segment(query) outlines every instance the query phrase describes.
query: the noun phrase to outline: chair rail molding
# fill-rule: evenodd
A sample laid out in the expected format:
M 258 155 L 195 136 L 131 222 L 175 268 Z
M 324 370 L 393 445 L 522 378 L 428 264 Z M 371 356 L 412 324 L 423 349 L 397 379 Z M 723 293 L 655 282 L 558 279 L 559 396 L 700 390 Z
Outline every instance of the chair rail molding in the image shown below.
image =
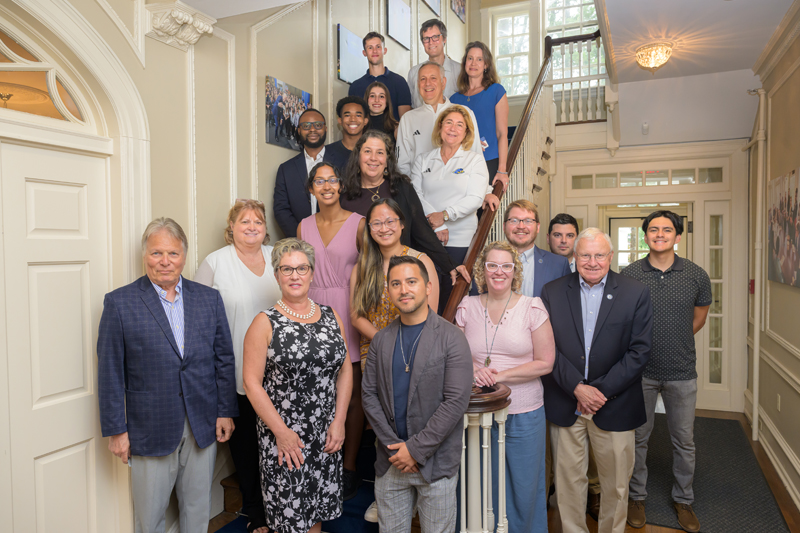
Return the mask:
M 146 36 L 187 52 L 189 47 L 193 45 L 204 35 L 213 33 L 213 26 L 217 20 L 185 4 L 179 0 L 171 2 L 145 5 L 150 14 Z

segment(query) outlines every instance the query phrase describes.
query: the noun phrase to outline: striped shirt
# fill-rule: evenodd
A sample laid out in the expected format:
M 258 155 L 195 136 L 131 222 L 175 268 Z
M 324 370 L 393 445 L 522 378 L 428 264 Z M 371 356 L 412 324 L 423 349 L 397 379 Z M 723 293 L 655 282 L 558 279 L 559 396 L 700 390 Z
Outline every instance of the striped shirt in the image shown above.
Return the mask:
M 182 275 L 176 286 L 176 295 L 174 301 L 170 302 L 167 298 L 167 291 L 163 289 L 159 286 L 151 282 L 158 295 L 170 325 L 176 344 L 179 349 L 181 358 L 183 358 L 184 352 L 184 306 L 182 296 Z

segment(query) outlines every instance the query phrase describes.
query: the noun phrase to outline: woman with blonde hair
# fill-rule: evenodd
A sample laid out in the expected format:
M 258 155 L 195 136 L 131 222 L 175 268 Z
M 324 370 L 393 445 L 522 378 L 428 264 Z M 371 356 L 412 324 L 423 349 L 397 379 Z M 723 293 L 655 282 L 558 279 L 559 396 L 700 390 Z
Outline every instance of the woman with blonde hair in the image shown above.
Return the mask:
M 505 240 L 487 244 L 476 261 L 473 272 L 479 295 L 465 297 L 459 305 L 456 314 L 456 323 L 466 335 L 473 356 L 474 382 L 479 386 L 491 386 L 499 382 L 511 388 L 511 403 L 505 429 L 506 479 L 506 506 L 509 531 L 517 533 L 547 533 L 545 470 L 546 423 L 541 376 L 551 373 L 555 357 L 555 343 L 548 314 L 540 298 L 530 298 L 519 293 L 522 284 L 523 268 L 516 250 Z M 497 424 L 492 427 L 492 486 L 493 508 L 497 508 L 498 483 Z
M 248 531 L 267 533 L 258 464 L 258 448 L 256 432 L 256 415 L 244 392 L 242 375 L 243 361 L 243 346 L 245 335 L 253 319 L 260 310 L 271 307 L 280 297 L 280 288 L 270 269 L 266 267 L 272 252 L 267 231 L 264 204 L 258 200 L 238 199 L 230 209 L 224 234 L 226 246 L 208 255 L 196 272 L 194 281 L 217 289 L 222 297 L 231 333 L 235 358 L 235 372 L 240 416 L 234 419 L 236 429 L 230 439 L 230 451 L 236 467 L 243 499 L 243 513 L 249 520 Z

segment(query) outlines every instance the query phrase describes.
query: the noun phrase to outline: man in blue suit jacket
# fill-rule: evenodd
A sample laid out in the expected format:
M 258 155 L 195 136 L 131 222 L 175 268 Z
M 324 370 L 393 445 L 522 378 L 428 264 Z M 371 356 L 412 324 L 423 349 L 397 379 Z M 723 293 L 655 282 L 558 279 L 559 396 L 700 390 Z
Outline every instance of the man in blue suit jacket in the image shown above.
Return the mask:
M 542 289 L 549 282 L 567 275 L 571 274 L 568 259 L 540 249 L 534 244 L 540 225 L 537 207 L 533 203 L 524 199 L 511 202 L 504 212 L 504 233 L 510 244 L 516 248 L 523 266 L 523 281 L 521 291 L 523 295 L 531 297 L 540 297 Z
M 186 236 L 178 224 L 169 218 L 159 218 L 149 224 L 142 239 L 146 276 L 106 295 L 98 335 L 98 383 L 102 434 L 109 437 L 109 449 L 131 467 L 131 471 L 136 531 L 142 533 L 164 531 L 165 514 L 173 487 L 177 485 L 181 532 L 206 532 L 210 511 L 210 493 L 216 455 L 216 442 L 228 441 L 234 428 L 232 418 L 238 416 L 232 343 L 222 299 L 218 291 L 182 278 L 187 248 Z

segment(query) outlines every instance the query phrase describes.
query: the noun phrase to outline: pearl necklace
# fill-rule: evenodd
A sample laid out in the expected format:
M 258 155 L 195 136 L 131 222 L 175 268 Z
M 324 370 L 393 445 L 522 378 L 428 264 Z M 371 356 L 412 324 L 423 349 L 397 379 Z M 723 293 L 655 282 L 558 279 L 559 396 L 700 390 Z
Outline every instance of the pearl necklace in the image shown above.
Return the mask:
M 286 304 L 280 298 L 277 302 L 280 307 L 288 314 L 292 316 L 302 320 L 306 320 L 312 318 L 316 311 L 316 304 L 309 297 L 308 300 L 310 303 L 310 312 L 306 314 L 302 315 L 294 311 Z

